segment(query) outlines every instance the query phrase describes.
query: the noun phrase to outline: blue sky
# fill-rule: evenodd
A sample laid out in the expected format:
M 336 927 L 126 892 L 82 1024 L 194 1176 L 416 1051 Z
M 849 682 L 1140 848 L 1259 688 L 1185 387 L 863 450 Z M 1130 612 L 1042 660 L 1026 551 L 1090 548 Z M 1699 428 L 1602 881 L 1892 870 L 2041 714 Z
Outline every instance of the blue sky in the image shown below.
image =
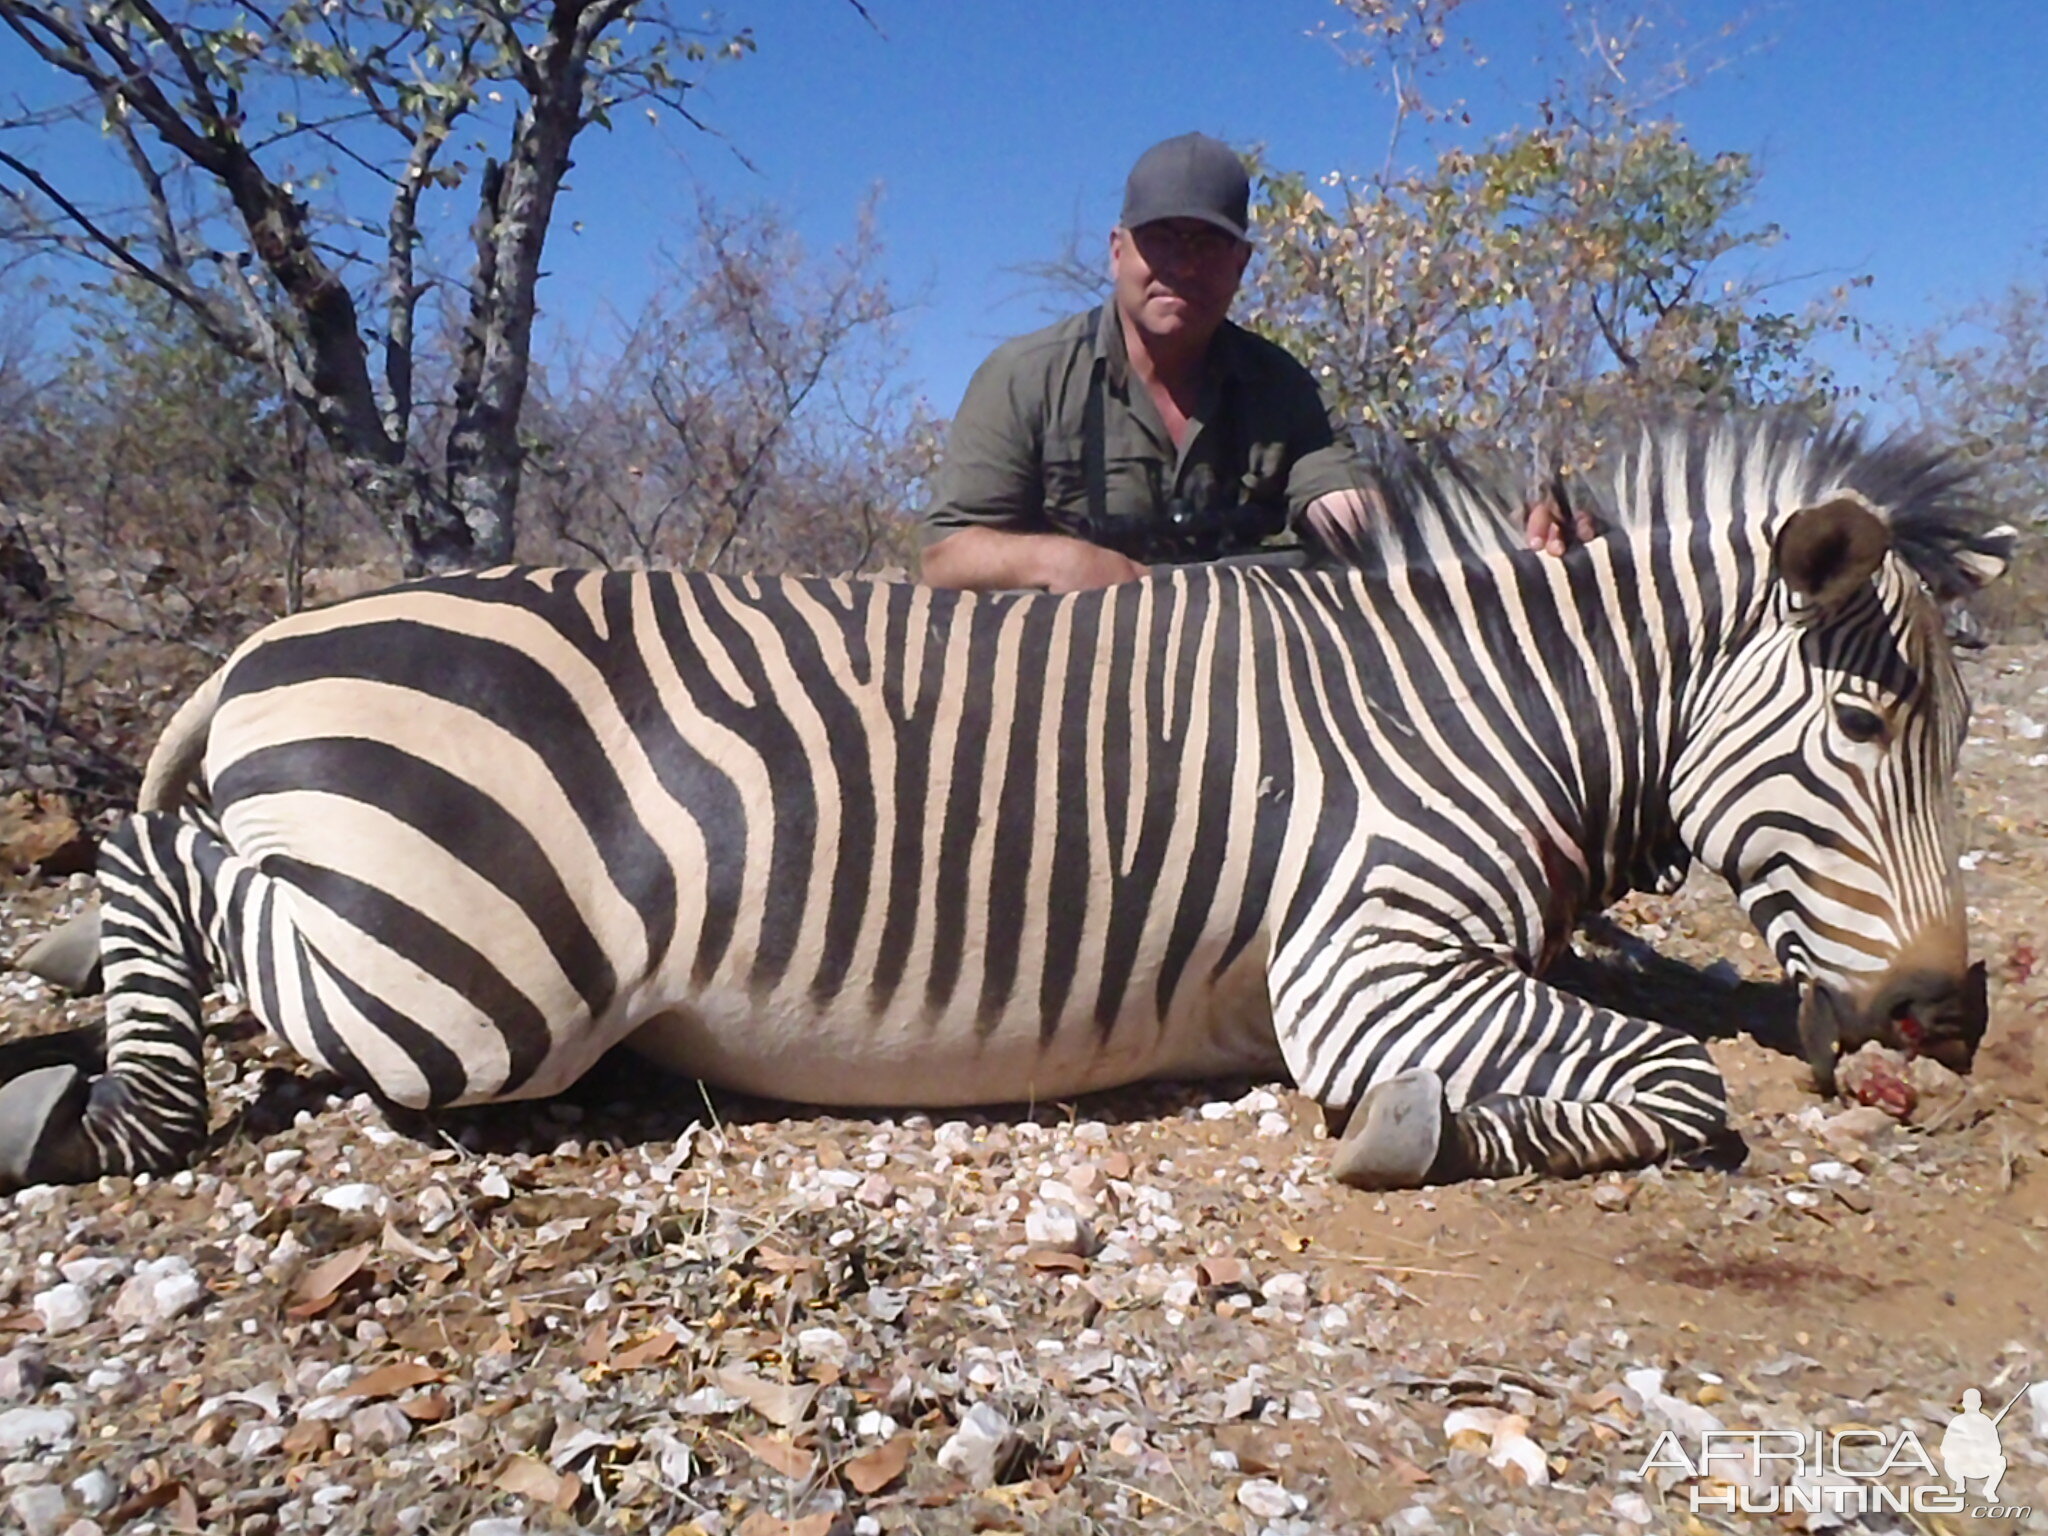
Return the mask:
M 712 71 L 691 104 L 730 142 L 622 113 L 620 131 L 585 135 L 548 251 L 540 346 L 584 338 L 602 348 L 617 314 L 637 311 L 688 239 L 699 190 L 731 203 L 768 202 L 816 249 L 845 240 L 864 197 L 877 188 L 892 285 L 906 301 L 907 379 L 941 415 L 951 415 L 972 369 L 997 341 L 1045 322 L 1054 302 L 1010 269 L 1055 254 L 1073 230 L 1102 250 L 1130 163 L 1149 143 L 1194 127 L 1266 152 L 1273 165 L 1315 173 L 1376 168 L 1384 154 L 1392 109 L 1368 79 L 1310 31 L 1343 16 L 1329 0 L 1127 0 L 1028 4 L 1021 0 L 866 0 L 874 26 L 843 0 L 743 0 L 722 14 L 757 35 L 757 54 Z M 1878 329 L 1904 334 L 2048 268 L 2048 0 L 1636 0 L 1608 12 L 1648 11 L 1661 22 L 1643 57 L 1691 45 L 1733 61 L 1669 103 L 1701 152 L 1750 152 L 1763 172 L 1755 218 L 1782 226 L 1786 240 L 1760 260 L 1789 300 L 1868 274 L 1855 312 Z M 1567 51 L 1563 0 L 1469 0 L 1456 19 L 1487 64 L 1457 69 L 1442 86 L 1469 102 L 1473 141 L 1527 121 Z M 73 130 L 54 168 L 116 193 L 96 131 Z M 20 52 L 0 49 L 0 89 L 37 98 L 51 86 Z M 438 228 L 459 237 L 474 206 L 467 193 L 443 201 Z M 1837 350 L 1847 379 L 1867 383 L 1878 371 Z
M 754 27 L 759 54 L 713 75 L 696 104 L 755 165 L 749 172 L 718 144 L 679 127 L 583 144 L 568 213 L 585 227 L 552 247 L 546 302 L 554 326 L 588 328 L 604 304 L 630 310 L 660 277 L 660 249 L 682 241 L 697 184 L 724 198 L 771 200 L 815 246 L 844 239 L 863 194 L 877 186 L 893 281 L 918 303 L 906 330 L 910 377 L 942 414 L 950 414 L 974 366 L 997 340 L 1043 323 L 1049 301 L 1005 268 L 1053 253 L 1074 227 L 1106 242 L 1129 164 L 1152 141 L 1193 127 L 1267 150 L 1274 164 L 1314 172 L 1377 166 L 1391 119 L 1388 101 L 1309 30 L 1341 16 L 1327 0 L 1121 0 L 1114 4 L 868 0 L 879 31 L 837 0 L 777 0 L 727 14 Z M 1878 326 L 1905 331 L 2044 269 L 2048 214 L 2048 5 L 2035 0 L 1800 0 L 1761 6 L 1691 0 L 1657 40 L 1704 45 L 1735 60 L 1670 103 L 1701 151 L 1747 150 L 1764 170 L 1756 217 L 1781 225 L 1787 238 L 1763 259 L 1792 295 L 1868 273 L 1856 310 Z M 1560 54 L 1562 6 L 1543 0 L 1472 0 L 1459 17 L 1488 64 L 1451 77 L 1472 108 L 1475 137 L 1526 121 Z M 1721 24 L 1748 17 L 1731 43 L 1715 43 Z

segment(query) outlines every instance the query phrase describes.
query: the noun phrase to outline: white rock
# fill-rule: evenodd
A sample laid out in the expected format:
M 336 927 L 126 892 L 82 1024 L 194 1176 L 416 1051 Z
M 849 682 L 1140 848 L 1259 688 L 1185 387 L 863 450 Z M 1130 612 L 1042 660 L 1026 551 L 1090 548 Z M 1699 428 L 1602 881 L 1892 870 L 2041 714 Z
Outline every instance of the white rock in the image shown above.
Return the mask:
M 808 1361 L 820 1361 L 843 1370 L 847 1364 L 851 1353 L 850 1343 L 842 1333 L 826 1327 L 811 1327 L 799 1331 L 796 1338 L 797 1351 L 800 1359 Z
M 263 1162 L 263 1168 L 266 1175 L 275 1176 L 295 1168 L 304 1161 L 305 1153 L 302 1148 L 279 1148 L 266 1153 Z
M 68 1410 L 59 1408 L 18 1407 L 0 1413 L 0 1454 L 17 1455 L 38 1447 L 52 1447 L 70 1439 L 76 1428 L 76 1416 Z
M 1235 1493 L 1236 1502 L 1256 1517 L 1271 1520 L 1286 1518 L 1295 1512 L 1298 1507 L 1296 1498 L 1277 1482 L 1263 1478 L 1254 1478 L 1239 1484 Z
M 405 1444 L 412 1436 L 412 1421 L 392 1402 L 380 1401 L 365 1405 L 349 1416 L 349 1429 L 358 1450 L 383 1451 Z
M 66 1500 L 62 1490 L 54 1485 L 44 1484 L 19 1489 L 11 1497 L 9 1505 L 27 1536 L 55 1536 L 66 1513 Z
M 1412 1504 L 1397 1512 L 1387 1521 L 1388 1529 L 1396 1536 L 1427 1536 L 1442 1529 L 1433 1510 L 1425 1504 Z
M 387 1202 L 385 1194 L 378 1185 L 362 1182 L 356 1182 L 337 1186 L 321 1192 L 318 1197 L 321 1204 L 342 1213 L 356 1213 L 382 1210 Z
M 1018 1442 L 1018 1436 L 1008 1420 L 990 1404 L 983 1402 L 974 1405 L 963 1418 L 958 1428 L 938 1453 L 936 1460 L 941 1469 L 953 1472 L 977 1488 L 986 1488 L 994 1484 Z
M 526 1536 L 526 1523 L 523 1518 L 489 1517 L 476 1520 L 467 1527 L 466 1536 Z
M 1660 1418 L 1689 1443 L 1697 1443 L 1698 1438 L 1709 1433 L 1718 1433 L 1725 1427 L 1720 1419 L 1706 1408 L 1686 1402 L 1663 1391 L 1663 1371 L 1652 1366 L 1625 1371 L 1623 1383 L 1643 1401 L 1646 1412 Z
M 670 1407 L 677 1415 L 687 1417 L 711 1417 L 731 1414 L 746 1406 L 745 1400 L 716 1386 L 707 1385 L 674 1400 Z
M 455 1219 L 456 1209 L 453 1196 L 443 1185 L 430 1184 L 415 1198 L 418 1218 L 422 1233 L 430 1236 L 444 1229 Z
M 129 1273 L 129 1264 L 120 1258 L 106 1257 L 86 1257 L 65 1262 L 58 1267 L 65 1280 L 83 1287 L 90 1291 L 98 1291 Z
M 1646 1498 L 1640 1493 L 1629 1491 L 1616 1495 L 1611 1502 L 1612 1511 L 1618 1516 L 1636 1525 L 1649 1526 L 1655 1521 L 1655 1515 Z
M 1035 1203 L 1027 1214 L 1025 1222 L 1025 1239 L 1034 1247 L 1085 1256 L 1096 1246 L 1093 1230 L 1068 1206 L 1057 1202 L 1043 1205 Z
M 872 1409 L 860 1413 L 855 1422 L 855 1432 L 859 1439 L 885 1441 L 893 1437 L 900 1428 L 898 1421 L 888 1413 Z
M 511 1187 L 506 1177 L 500 1171 L 492 1170 L 483 1174 L 478 1180 L 477 1187 L 480 1194 L 487 1198 L 505 1200 L 511 1198 Z
M 122 1327 L 158 1328 L 192 1311 L 209 1294 L 188 1260 L 178 1256 L 169 1256 L 162 1259 L 141 1263 L 116 1296 L 111 1316 Z
M 1544 1454 L 1540 1447 L 1525 1434 L 1511 1432 L 1496 1434 L 1488 1460 L 1490 1465 L 1503 1471 L 1512 1466 L 1520 1472 L 1523 1482 L 1529 1486 L 1546 1486 L 1550 1479 L 1550 1471 Z
M 1249 1377 L 1232 1382 L 1226 1389 L 1223 1398 L 1222 1416 L 1227 1422 L 1244 1418 L 1252 1414 L 1257 1405 L 1259 1394 L 1258 1383 Z
M 1234 1104 L 1222 1101 L 1211 1101 L 1199 1106 L 1199 1117 L 1206 1121 L 1218 1121 L 1230 1118 L 1237 1112 Z
M 40 1349 L 33 1347 L 16 1348 L 0 1358 L 0 1403 L 28 1401 L 42 1390 L 48 1375 L 47 1363 Z
M 240 1460 L 253 1461 L 268 1456 L 281 1446 L 287 1433 L 281 1426 L 251 1422 L 239 1426 L 229 1440 L 227 1450 L 229 1455 Z
M 67 1282 L 36 1294 L 33 1298 L 32 1307 L 41 1322 L 45 1334 L 53 1336 L 68 1333 L 85 1325 L 92 1316 L 92 1297 L 85 1286 Z
M 1269 1111 L 1259 1116 L 1255 1134 L 1264 1139 L 1274 1139 L 1286 1137 L 1292 1133 L 1291 1123 L 1285 1115 L 1277 1111 Z
M 1284 1307 L 1305 1306 L 1308 1298 L 1308 1285 L 1304 1276 L 1289 1272 L 1276 1272 L 1259 1283 L 1259 1291 L 1265 1301 Z
M 117 1487 L 112 1477 L 103 1469 L 95 1467 L 82 1474 L 69 1485 L 74 1498 L 88 1513 L 96 1514 L 112 1505 L 117 1492 Z
M 2031 1384 L 2027 1393 L 2034 1437 L 2048 1444 L 2048 1380 Z

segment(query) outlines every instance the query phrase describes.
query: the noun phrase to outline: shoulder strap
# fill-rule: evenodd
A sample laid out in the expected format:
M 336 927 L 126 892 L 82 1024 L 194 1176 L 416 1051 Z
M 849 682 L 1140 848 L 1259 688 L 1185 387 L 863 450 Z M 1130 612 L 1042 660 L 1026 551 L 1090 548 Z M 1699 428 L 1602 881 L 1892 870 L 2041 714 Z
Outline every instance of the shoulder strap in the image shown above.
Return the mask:
M 1106 362 L 1097 345 L 1084 410 L 1083 433 L 1083 464 L 1088 506 L 1089 537 L 1100 537 L 1107 528 L 1106 429 L 1105 416 Z M 1098 305 L 1089 312 L 1087 324 L 1092 344 L 1099 335 L 1104 306 Z

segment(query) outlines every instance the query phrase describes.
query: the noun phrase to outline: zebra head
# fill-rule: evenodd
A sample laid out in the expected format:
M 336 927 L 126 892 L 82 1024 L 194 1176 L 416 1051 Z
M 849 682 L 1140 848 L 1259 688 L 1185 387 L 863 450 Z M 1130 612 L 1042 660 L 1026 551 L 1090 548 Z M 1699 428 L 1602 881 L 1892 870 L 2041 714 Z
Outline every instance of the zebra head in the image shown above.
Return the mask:
M 1959 833 L 1953 781 L 1970 709 L 1939 607 L 2002 573 L 2012 531 L 1973 532 L 1955 494 L 1964 477 L 1937 455 L 1895 442 L 1865 453 L 1848 432 L 1791 437 L 1766 432 L 1768 464 L 1725 465 L 1719 481 L 1735 504 L 1730 521 L 1754 556 L 1754 579 L 1730 581 L 1725 552 L 1691 551 L 1702 584 L 1731 594 L 1726 654 L 1702 676 L 1707 685 L 1674 764 L 1673 817 L 1699 860 L 1721 871 L 1787 975 L 1801 987 L 1800 1041 L 1823 1092 L 1832 1092 L 1837 1058 L 1872 1040 L 1967 1071 L 1988 1018 L 1983 963 L 1970 964 L 1958 872 Z

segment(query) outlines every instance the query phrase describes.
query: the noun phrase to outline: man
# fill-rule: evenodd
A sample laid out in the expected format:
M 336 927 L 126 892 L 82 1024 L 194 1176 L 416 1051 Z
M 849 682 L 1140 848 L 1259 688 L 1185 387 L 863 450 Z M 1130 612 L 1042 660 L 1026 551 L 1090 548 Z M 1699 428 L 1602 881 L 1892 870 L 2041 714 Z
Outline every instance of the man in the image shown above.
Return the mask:
M 1288 527 L 1358 527 L 1377 513 L 1377 498 L 1309 373 L 1282 349 L 1227 320 L 1249 257 L 1249 179 L 1237 154 L 1219 141 L 1191 132 L 1151 147 L 1129 173 L 1119 225 L 1111 235 L 1112 302 L 1002 346 L 977 370 L 952 426 L 936 498 L 923 523 L 923 577 L 931 585 L 965 589 L 1039 588 L 1060 593 L 1106 586 L 1141 577 L 1155 560 L 1210 558 L 1246 550 Z M 1539 509 L 1531 518 L 1531 545 L 1562 552 L 1556 518 Z

